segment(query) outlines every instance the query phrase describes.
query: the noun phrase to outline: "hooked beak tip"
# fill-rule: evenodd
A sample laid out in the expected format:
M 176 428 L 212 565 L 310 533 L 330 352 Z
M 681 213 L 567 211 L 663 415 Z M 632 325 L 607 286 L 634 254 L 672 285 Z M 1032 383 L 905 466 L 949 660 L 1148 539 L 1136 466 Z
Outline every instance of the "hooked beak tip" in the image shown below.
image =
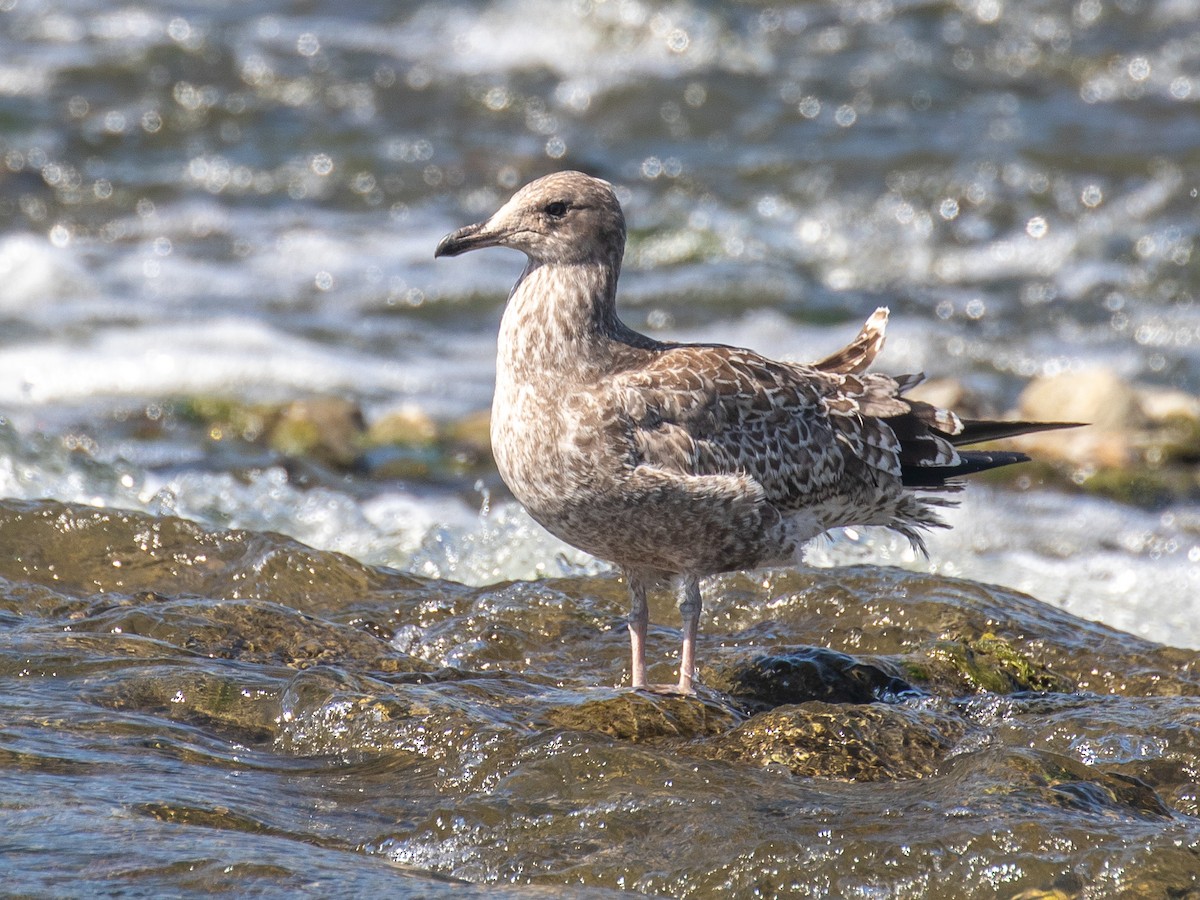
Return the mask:
M 485 229 L 486 223 L 472 224 L 446 235 L 438 244 L 434 253 L 434 258 L 447 257 L 454 257 L 471 250 L 494 245 L 496 241 L 496 237 Z

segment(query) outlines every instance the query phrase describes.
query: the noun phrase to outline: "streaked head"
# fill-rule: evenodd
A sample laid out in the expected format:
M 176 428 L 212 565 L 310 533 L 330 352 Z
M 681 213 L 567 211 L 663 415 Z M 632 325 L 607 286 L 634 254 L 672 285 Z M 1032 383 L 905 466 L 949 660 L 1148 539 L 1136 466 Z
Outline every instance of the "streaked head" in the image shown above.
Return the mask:
M 452 256 L 483 247 L 500 246 L 520 250 L 533 260 L 544 263 L 572 263 L 599 262 L 620 265 L 626 237 L 624 217 L 612 186 L 607 182 L 573 170 L 551 174 L 527 184 L 486 221 L 460 229 L 444 237 L 436 248 L 435 257 Z

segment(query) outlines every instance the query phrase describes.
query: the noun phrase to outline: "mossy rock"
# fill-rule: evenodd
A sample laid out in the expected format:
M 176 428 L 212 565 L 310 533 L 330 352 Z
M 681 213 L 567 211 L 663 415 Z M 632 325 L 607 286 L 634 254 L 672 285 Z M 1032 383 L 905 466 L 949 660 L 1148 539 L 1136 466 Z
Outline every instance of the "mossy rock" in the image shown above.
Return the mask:
M 1077 687 L 1070 679 L 1053 671 L 1046 665 L 1031 659 L 1008 641 L 992 633 L 985 633 L 975 640 L 959 641 L 940 641 L 933 646 L 925 659 L 906 661 L 905 668 L 911 678 L 944 688 L 952 688 L 955 682 L 965 688 L 1005 694 L 1027 691 L 1048 692 L 1071 692 Z
M 446 446 L 473 451 L 480 454 L 490 454 L 490 410 L 480 410 L 448 423 L 442 429 L 442 441 Z
M 572 730 L 597 732 L 630 742 L 652 742 L 667 739 L 691 739 L 720 734 L 727 731 L 741 720 L 742 715 L 714 696 L 686 696 L 645 691 L 622 691 L 603 699 L 551 708 L 546 717 L 555 726 Z
M 1162 423 L 1157 442 L 1158 454 L 1164 463 L 1170 464 L 1193 465 L 1200 464 L 1200 420 L 1183 415 L 1173 415 Z
M 278 404 L 255 404 L 218 396 L 196 396 L 177 401 L 171 405 L 180 418 L 204 426 L 213 440 L 235 438 L 251 443 L 259 442 L 269 433 L 282 414 L 282 406 Z
M 270 432 L 269 445 L 278 452 L 288 456 L 313 458 L 339 468 L 352 467 L 360 457 L 366 433 L 362 411 L 351 401 L 335 397 L 315 397 L 293 402 L 284 409 Z
M 962 721 L 916 706 L 880 704 L 835 704 L 812 702 L 778 708 L 755 716 L 705 747 L 705 753 L 716 758 L 766 765 L 779 764 L 798 775 L 853 781 L 873 781 L 917 778 L 931 775 L 966 730 Z
M 372 447 L 394 446 L 401 447 L 430 447 L 437 441 L 439 436 L 439 426 L 427 412 L 415 406 L 406 406 L 385 414 L 371 423 L 367 431 L 365 441 L 367 446 Z
M 182 419 L 201 425 L 213 441 L 236 439 L 255 445 L 265 445 L 283 456 L 312 459 L 342 470 L 358 464 L 366 441 L 366 431 L 361 409 L 352 401 L 341 397 L 321 396 L 299 399 L 287 404 L 255 404 L 217 396 L 197 396 L 178 401 L 172 405 Z

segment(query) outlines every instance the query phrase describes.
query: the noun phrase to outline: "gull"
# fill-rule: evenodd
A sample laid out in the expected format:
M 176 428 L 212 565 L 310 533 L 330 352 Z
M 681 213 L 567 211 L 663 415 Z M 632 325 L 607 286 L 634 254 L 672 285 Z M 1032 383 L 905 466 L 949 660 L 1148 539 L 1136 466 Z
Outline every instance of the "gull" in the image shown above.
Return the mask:
M 668 580 L 676 583 L 683 625 L 678 684 L 654 689 L 694 694 L 702 577 L 719 573 L 798 563 L 806 541 L 837 527 L 886 526 L 924 553 L 923 531 L 944 525 L 936 508 L 955 505 L 946 493 L 961 490 L 961 476 L 1029 459 L 1020 452 L 959 450 L 961 446 L 1064 425 L 1057 423 L 972 421 L 903 394 L 923 380 L 923 374 L 893 376 L 866 371 L 882 348 L 888 310 L 878 308 L 848 346 L 813 364 L 784 363 L 732 345 L 661 342 L 627 327 L 616 314 L 616 291 L 626 240 L 625 219 L 612 184 L 579 172 L 562 171 L 539 178 L 519 190 L 487 220 L 447 234 L 436 247 L 435 257 L 450 257 L 485 247 L 507 247 L 523 252 L 528 261 L 509 295 L 500 326 L 495 390 L 490 426 L 493 454 L 504 483 L 533 519 L 560 539 L 622 569 L 630 595 L 631 687 L 646 690 L 647 589 Z

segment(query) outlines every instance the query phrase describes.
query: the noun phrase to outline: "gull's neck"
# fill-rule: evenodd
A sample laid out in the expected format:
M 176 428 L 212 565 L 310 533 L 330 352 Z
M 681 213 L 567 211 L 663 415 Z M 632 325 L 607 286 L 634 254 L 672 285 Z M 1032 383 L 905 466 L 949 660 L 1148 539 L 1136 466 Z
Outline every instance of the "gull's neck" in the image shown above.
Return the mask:
M 499 370 L 516 380 L 550 377 L 583 379 L 595 377 L 610 368 L 617 345 L 645 345 L 654 343 L 621 324 L 616 312 L 615 298 L 619 267 L 611 262 L 542 263 L 531 260 L 511 292 L 501 323 L 499 339 Z

